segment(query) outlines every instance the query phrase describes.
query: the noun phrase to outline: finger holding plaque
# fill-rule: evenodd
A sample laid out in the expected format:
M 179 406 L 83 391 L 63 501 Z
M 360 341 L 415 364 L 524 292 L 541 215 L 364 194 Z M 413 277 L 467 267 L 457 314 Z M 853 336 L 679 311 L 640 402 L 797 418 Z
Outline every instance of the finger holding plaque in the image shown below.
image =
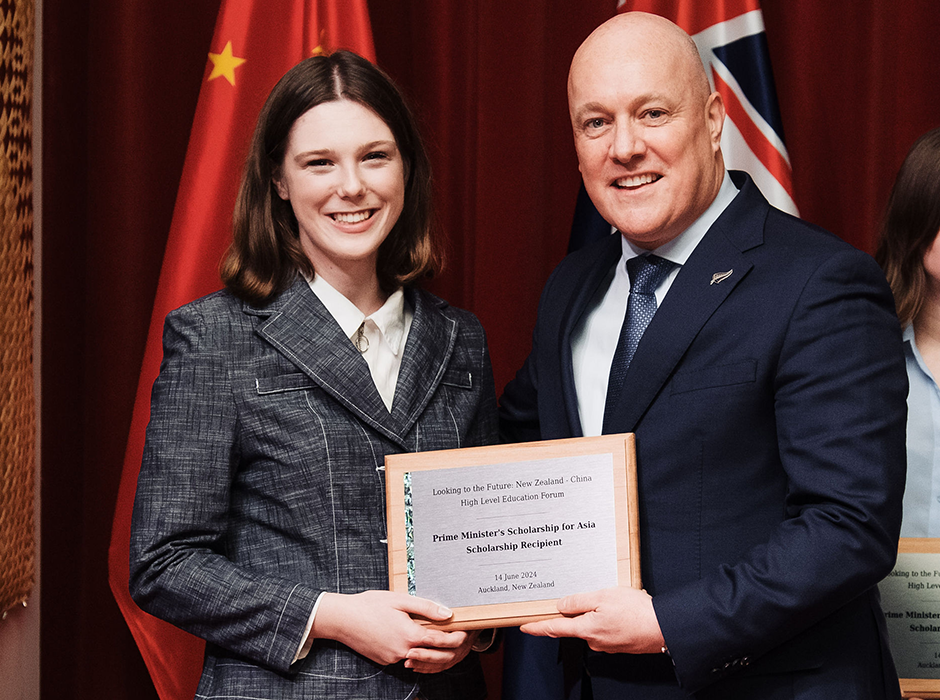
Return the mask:
M 390 589 L 437 601 L 455 612 L 445 623 L 427 622 L 440 629 L 475 629 L 510 626 L 558 616 L 557 600 L 568 594 L 617 586 L 641 588 L 634 435 L 625 434 L 386 456 L 386 471 Z

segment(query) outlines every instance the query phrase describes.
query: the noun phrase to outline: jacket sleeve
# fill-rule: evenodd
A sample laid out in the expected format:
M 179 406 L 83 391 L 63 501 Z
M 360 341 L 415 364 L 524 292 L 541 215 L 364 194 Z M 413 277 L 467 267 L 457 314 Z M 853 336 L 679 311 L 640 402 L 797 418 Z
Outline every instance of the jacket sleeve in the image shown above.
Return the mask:
M 807 280 L 786 329 L 774 371 L 774 411 L 779 459 L 788 483 L 784 517 L 769 540 L 691 584 L 654 596 L 654 606 L 682 687 L 691 693 L 737 670 L 823 620 L 871 588 L 890 571 L 896 559 L 905 473 L 906 376 L 900 332 L 892 301 L 880 270 L 867 255 L 848 249 L 826 259 Z
M 239 464 L 239 421 L 232 392 L 231 369 L 221 332 L 210 333 L 199 309 L 191 305 L 168 315 L 164 331 L 164 359 L 152 392 L 151 413 L 133 513 L 130 555 L 130 592 L 142 609 L 202 638 L 277 671 L 287 672 L 300 643 L 304 628 L 319 592 L 301 583 L 247 569 L 226 557 L 226 540 L 231 486 Z

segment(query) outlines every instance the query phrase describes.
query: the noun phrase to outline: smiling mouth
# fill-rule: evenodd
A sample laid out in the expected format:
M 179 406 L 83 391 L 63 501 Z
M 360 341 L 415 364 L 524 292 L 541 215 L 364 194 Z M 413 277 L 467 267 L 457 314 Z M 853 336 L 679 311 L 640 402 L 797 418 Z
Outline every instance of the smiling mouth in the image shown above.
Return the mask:
M 612 184 L 619 189 L 632 189 L 656 182 L 662 178 L 662 175 L 656 174 L 642 174 L 644 175 L 630 176 L 620 178 Z
M 331 218 L 338 223 L 351 224 L 359 223 L 369 219 L 374 215 L 377 210 L 373 209 L 354 212 L 339 212 L 330 214 Z

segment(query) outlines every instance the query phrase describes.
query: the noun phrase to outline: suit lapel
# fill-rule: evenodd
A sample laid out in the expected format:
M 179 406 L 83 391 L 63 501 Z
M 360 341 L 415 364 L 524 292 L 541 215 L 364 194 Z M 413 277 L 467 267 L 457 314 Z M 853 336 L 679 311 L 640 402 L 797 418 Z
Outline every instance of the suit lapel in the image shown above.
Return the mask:
M 399 407 L 401 388 L 410 386 L 406 375 L 416 372 L 405 368 L 415 360 L 408 361 L 408 352 L 432 343 L 421 342 L 422 328 L 431 325 L 419 316 L 428 316 L 427 310 L 415 313 L 415 320 L 410 330 L 391 415 L 378 393 L 366 362 L 301 276 L 271 306 L 260 309 L 248 306 L 245 312 L 269 317 L 259 325 L 258 333 L 337 401 L 366 423 L 404 447 L 404 436 L 421 411 L 413 408 L 418 402 L 407 391 L 401 400 L 411 411 Z M 422 387 L 430 397 L 436 385 L 429 381 Z M 452 338 L 449 343 L 447 357 L 453 346 Z
M 574 380 L 573 363 L 571 344 L 572 336 L 599 287 L 622 255 L 621 237 L 619 233 L 613 233 L 597 246 L 597 250 L 582 267 L 583 277 L 574 280 L 575 287 L 563 316 L 557 356 L 561 358 L 562 376 L 562 389 L 567 416 L 572 436 L 578 437 L 583 435 L 578 408 L 578 398 Z
M 743 252 L 762 243 L 763 226 L 769 207 L 748 177 L 736 198 L 710 229 L 683 266 L 663 302 L 644 333 L 627 373 L 615 416 L 615 432 L 633 431 L 674 370 L 703 326 L 746 276 L 753 266 Z M 736 185 L 741 180 L 735 172 Z

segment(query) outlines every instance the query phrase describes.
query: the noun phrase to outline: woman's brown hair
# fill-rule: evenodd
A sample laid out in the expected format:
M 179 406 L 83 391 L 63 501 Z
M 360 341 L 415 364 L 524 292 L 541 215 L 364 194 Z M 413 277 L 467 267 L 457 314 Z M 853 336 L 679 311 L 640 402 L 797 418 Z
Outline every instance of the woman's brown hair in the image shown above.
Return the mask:
M 883 222 L 879 245 L 875 256 L 885 273 L 895 297 L 898 315 L 902 326 L 907 326 L 916 318 L 924 302 L 926 290 L 926 275 L 923 264 L 925 253 L 940 233 L 940 127 L 924 134 L 915 142 L 900 168 L 893 187 Z
M 264 303 L 290 285 L 298 271 L 312 278 L 315 270 L 300 246 L 298 225 L 289 201 L 279 198 L 273 181 L 282 165 L 291 129 L 298 118 L 318 104 L 344 99 L 357 102 L 374 111 L 391 129 L 404 162 L 405 190 L 403 212 L 378 251 L 377 273 L 380 285 L 387 293 L 439 272 L 442 265 L 441 248 L 432 231 L 430 165 L 413 116 L 404 99 L 387 75 L 367 60 L 349 51 L 338 51 L 327 56 L 308 57 L 285 74 L 271 92 L 259 116 L 247 158 L 233 218 L 233 242 L 221 266 L 222 279 L 228 289 L 241 298 L 254 303 Z

